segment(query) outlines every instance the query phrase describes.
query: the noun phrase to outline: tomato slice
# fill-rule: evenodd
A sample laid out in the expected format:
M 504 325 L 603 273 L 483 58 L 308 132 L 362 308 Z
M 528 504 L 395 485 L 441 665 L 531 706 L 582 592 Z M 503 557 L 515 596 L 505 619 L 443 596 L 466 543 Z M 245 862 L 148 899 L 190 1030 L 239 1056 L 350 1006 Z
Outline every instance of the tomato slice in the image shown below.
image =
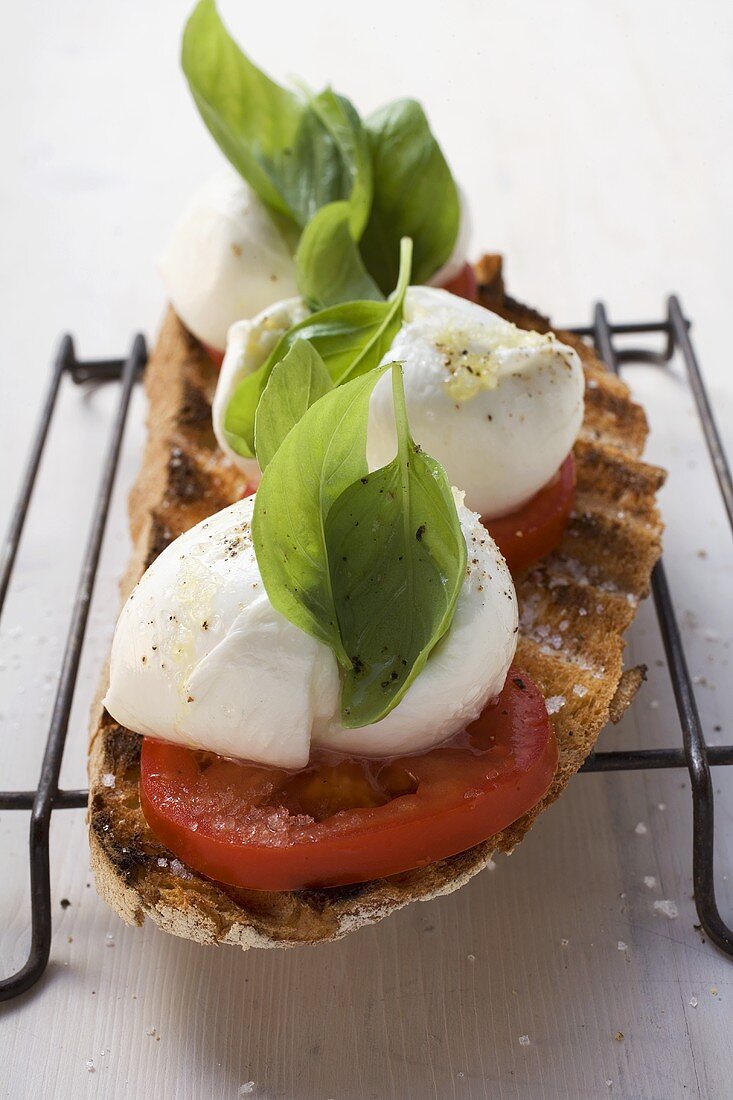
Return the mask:
M 478 287 L 476 278 L 473 267 L 470 263 L 465 263 L 463 266 L 453 278 L 442 283 L 442 288 L 447 290 L 455 295 L 460 296 L 474 302 L 478 302 Z
M 481 717 L 456 738 L 424 754 L 378 761 L 320 752 L 314 754 L 308 767 L 300 772 L 244 764 L 145 737 L 141 761 L 140 795 L 144 816 L 157 838 L 185 863 L 211 878 L 233 886 L 264 890 L 283 890 L 351 884 L 400 873 L 464 851 L 507 827 L 541 799 L 554 776 L 558 752 L 542 694 L 526 674 L 513 667 L 497 701 L 486 707 Z
M 506 559 L 510 570 L 513 574 L 527 568 L 545 556 L 559 544 L 564 533 L 574 501 L 576 479 L 574 458 L 570 452 L 555 476 L 533 497 L 518 510 L 504 517 L 482 521 Z

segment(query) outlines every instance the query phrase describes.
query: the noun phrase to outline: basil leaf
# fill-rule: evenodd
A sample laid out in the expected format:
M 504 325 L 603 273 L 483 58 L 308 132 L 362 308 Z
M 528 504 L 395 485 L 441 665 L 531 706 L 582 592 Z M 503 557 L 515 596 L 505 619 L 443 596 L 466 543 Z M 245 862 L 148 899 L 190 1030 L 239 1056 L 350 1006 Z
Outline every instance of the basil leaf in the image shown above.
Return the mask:
M 412 236 L 414 243 L 412 282 L 422 285 L 449 258 L 456 241 L 460 220 L 460 204 L 456 186 L 439 145 L 433 135 L 422 107 L 414 100 L 405 99 L 390 104 L 371 115 L 365 122 L 372 148 L 374 175 L 374 194 L 370 218 L 360 244 L 365 266 L 384 292 L 396 284 L 398 258 L 398 242 L 404 236 Z
M 333 594 L 342 645 L 351 660 L 342 685 L 341 721 L 349 729 L 378 722 L 395 707 L 425 665 L 432 650 L 450 626 L 466 569 L 466 546 L 449 482 L 441 465 L 421 451 L 409 434 L 401 367 L 394 364 L 392 377 L 399 453 L 389 465 L 356 481 L 337 498 L 326 517 L 326 541 Z
M 340 665 L 347 668 L 350 663 L 341 641 L 334 603 L 326 545 L 325 522 L 332 503 L 354 481 L 367 475 L 366 438 L 370 396 L 377 381 L 387 368 L 383 367 L 329 392 L 309 408 L 300 421 L 289 431 L 264 473 L 255 498 L 252 534 L 259 569 L 270 601 L 290 622 L 331 647 Z
M 224 430 L 232 448 L 245 457 L 254 457 L 254 426 L 257 407 L 274 366 L 283 359 L 297 339 L 308 339 L 323 360 L 335 386 L 367 373 L 379 364 L 388 350 L 401 325 L 404 299 L 410 277 L 411 242 L 404 239 L 401 243 L 401 261 L 398 284 L 391 298 L 386 301 L 356 301 L 330 307 L 313 314 L 291 328 L 280 340 L 264 364 L 256 371 L 241 380 L 232 394 L 224 416 Z
M 334 92 L 330 87 L 317 95 L 309 97 L 310 106 L 332 137 L 352 181 L 352 186 L 349 196 L 349 226 L 354 239 L 360 239 L 368 220 L 371 207 L 373 187 L 373 175 L 371 151 L 369 137 L 357 111 L 347 98 Z
M 299 288 L 303 298 L 317 308 L 358 300 L 383 300 L 383 295 L 365 268 L 356 243 L 350 230 L 351 209 L 348 203 L 342 201 L 322 207 L 314 216 L 303 231 L 295 257 Z
M 255 423 L 255 442 L 257 459 L 261 470 L 265 470 L 290 430 L 302 417 L 311 405 L 332 388 L 331 379 L 320 355 L 307 340 L 301 339 L 294 343 L 287 355 L 275 366 L 257 408 Z
M 200 0 L 185 28 L 182 45 L 182 67 L 203 120 L 226 156 L 267 205 L 302 228 L 320 207 L 334 200 L 355 198 L 355 224 L 364 224 L 371 200 L 371 171 L 364 172 L 366 141 L 360 119 L 348 100 L 324 92 L 325 101 L 311 104 L 271 80 L 245 56 L 227 32 L 217 12 L 214 0 Z

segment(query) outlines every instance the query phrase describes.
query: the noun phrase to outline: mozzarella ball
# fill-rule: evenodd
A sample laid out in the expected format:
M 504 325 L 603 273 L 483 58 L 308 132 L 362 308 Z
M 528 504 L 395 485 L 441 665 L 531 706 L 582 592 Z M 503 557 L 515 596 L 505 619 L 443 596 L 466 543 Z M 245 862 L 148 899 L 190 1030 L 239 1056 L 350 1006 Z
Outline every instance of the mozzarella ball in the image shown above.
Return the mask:
M 445 740 L 479 716 L 486 703 L 501 690 L 515 652 L 517 632 L 517 601 L 505 561 L 483 527 L 457 496 L 458 515 L 467 544 L 469 565 L 450 628 L 398 705 L 381 723 L 346 731 L 339 722 L 340 684 L 336 659 L 329 648 L 292 624 L 273 608 L 263 587 L 250 534 L 254 497 L 247 498 L 205 520 L 170 544 L 148 569 L 123 607 L 113 640 L 109 689 L 103 704 L 117 722 L 139 733 L 230 757 L 294 769 L 306 766 L 312 743 L 350 754 L 382 756 L 423 751 Z
M 511 513 L 525 503 L 553 477 L 572 448 L 582 424 L 584 405 L 584 375 L 578 354 L 555 337 L 521 329 L 479 305 L 436 288 L 410 287 L 406 294 L 402 324 L 382 362 L 401 361 L 411 432 L 416 441 L 445 467 L 450 481 L 464 489 L 468 506 L 488 520 Z M 239 380 L 259 367 L 284 331 L 306 314 L 298 298 L 271 308 L 232 329 L 214 404 L 214 428 L 221 446 L 251 477 L 256 475 L 257 463 L 234 454 L 223 431 L 223 418 L 229 400 Z M 368 448 L 370 469 L 380 468 L 392 459 L 396 449 L 391 383 L 387 375 L 376 386 L 371 402 Z
M 382 362 L 398 361 L 403 364 L 405 390 L 411 433 L 424 449 L 443 464 L 450 480 L 464 488 L 468 505 L 488 520 L 510 513 L 530 499 L 554 475 L 573 446 L 583 420 L 584 375 L 577 353 L 553 337 L 519 329 L 481 306 L 436 288 L 414 287 L 407 292 L 403 323 Z M 396 448 L 391 386 L 388 379 L 381 379 L 372 397 L 368 451 L 370 466 L 376 469 L 392 459 Z
M 159 264 L 172 305 L 187 328 L 201 341 L 214 349 L 224 350 L 229 327 L 240 319 L 254 316 L 270 304 L 298 293 L 293 254 L 296 243 L 248 184 L 229 166 L 207 182 L 197 191 L 176 227 Z
M 231 327 L 212 407 L 212 419 L 215 436 L 220 446 L 246 474 L 251 484 L 257 484 L 260 472 L 257 460 L 243 457 L 233 450 L 227 438 L 225 427 L 226 411 L 230 400 L 239 383 L 248 375 L 255 372 L 266 360 L 279 340 L 290 327 L 306 317 L 309 311 L 300 298 L 292 298 L 269 307 L 252 319 L 239 321 Z

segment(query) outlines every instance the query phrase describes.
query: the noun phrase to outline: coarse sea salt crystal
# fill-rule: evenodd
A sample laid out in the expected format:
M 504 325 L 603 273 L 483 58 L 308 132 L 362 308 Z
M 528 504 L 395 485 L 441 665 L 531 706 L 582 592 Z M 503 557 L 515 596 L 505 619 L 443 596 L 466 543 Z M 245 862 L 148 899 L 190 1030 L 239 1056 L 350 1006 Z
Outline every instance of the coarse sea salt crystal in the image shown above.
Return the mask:
M 657 879 L 653 876 L 644 876 L 643 880 L 645 885 L 650 889 L 656 888 L 657 883 Z
M 85 1067 L 88 1073 L 95 1073 L 95 1068 L 93 1060 L 89 1059 L 85 1063 Z
M 192 876 L 190 872 L 182 862 L 177 859 L 173 859 L 170 863 L 170 871 L 175 875 L 183 879 L 190 879 Z
M 620 951 L 625 951 L 628 949 L 628 945 L 624 942 L 620 940 L 619 940 L 617 944 L 617 949 Z
M 518 1040 L 520 1045 L 525 1046 L 530 1045 L 530 1039 L 528 1035 L 521 1035 Z
M 558 712 L 565 705 L 566 701 L 565 697 L 562 695 L 555 695 L 546 699 L 546 709 L 548 715 L 552 715 Z
M 112 773 L 104 773 L 101 778 L 102 785 L 108 788 L 114 788 L 116 780 L 115 779 L 115 775 Z
M 653 901 L 654 909 L 671 919 L 677 918 L 678 914 L 677 904 L 673 900 L 665 899 Z
M 635 827 L 634 832 L 638 835 L 645 835 L 648 831 L 645 823 L 639 822 Z
M 255 1088 L 255 1081 L 249 1081 L 240 1085 L 238 1091 L 238 1096 L 253 1095 Z
M 585 697 L 588 692 L 588 688 L 581 684 L 575 684 L 573 687 L 573 694 L 581 698 Z
M 561 946 L 566 947 L 569 945 L 569 940 L 566 938 L 562 938 L 560 941 Z
M 698 999 L 696 996 L 692 996 L 688 1002 L 690 1006 L 694 1008 L 698 1006 Z

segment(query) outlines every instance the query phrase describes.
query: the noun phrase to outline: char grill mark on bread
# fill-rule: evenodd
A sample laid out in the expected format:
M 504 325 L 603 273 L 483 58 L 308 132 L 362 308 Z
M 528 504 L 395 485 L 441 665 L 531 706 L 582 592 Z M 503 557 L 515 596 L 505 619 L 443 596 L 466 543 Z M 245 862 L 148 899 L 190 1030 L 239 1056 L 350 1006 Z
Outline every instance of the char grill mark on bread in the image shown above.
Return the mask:
M 205 943 L 231 942 L 244 948 L 284 946 L 335 939 L 410 902 L 452 892 L 485 866 L 495 850 L 512 851 L 540 812 L 555 799 L 589 754 L 603 725 L 620 719 L 643 678 L 643 669 L 622 670 L 623 634 L 633 618 L 638 600 L 647 594 L 651 570 L 660 553 L 662 527 L 654 498 L 665 472 L 638 460 L 648 432 L 643 410 L 632 402 L 625 383 L 605 370 L 590 346 L 573 336 L 558 331 L 559 338 L 577 348 L 586 372 L 586 416 L 575 451 L 578 480 L 575 511 L 559 549 L 516 581 L 521 620 L 517 662 L 534 678 L 548 699 L 560 753 L 558 770 L 549 792 L 539 805 L 502 833 L 460 855 L 402 875 L 345 888 L 277 893 L 237 890 L 218 885 L 189 870 L 158 842 L 144 821 L 138 798 L 140 737 L 118 726 L 97 702 L 93 711 L 89 767 L 91 860 L 99 892 L 126 922 L 140 924 L 146 915 L 167 931 Z M 130 523 L 135 550 L 121 588 L 125 598 L 147 566 L 178 534 L 243 495 L 245 480 L 215 445 L 209 414 L 217 374 L 204 351 L 169 310 L 145 376 L 149 405 L 149 434 L 140 474 L 130 496 Z M 504 294 L 500 256 L 485 256 L 476 267 L 482 304 L 524 328 L 548 331 L 549 320 Z M 106 690 L 106 670 L 99 696 Z

